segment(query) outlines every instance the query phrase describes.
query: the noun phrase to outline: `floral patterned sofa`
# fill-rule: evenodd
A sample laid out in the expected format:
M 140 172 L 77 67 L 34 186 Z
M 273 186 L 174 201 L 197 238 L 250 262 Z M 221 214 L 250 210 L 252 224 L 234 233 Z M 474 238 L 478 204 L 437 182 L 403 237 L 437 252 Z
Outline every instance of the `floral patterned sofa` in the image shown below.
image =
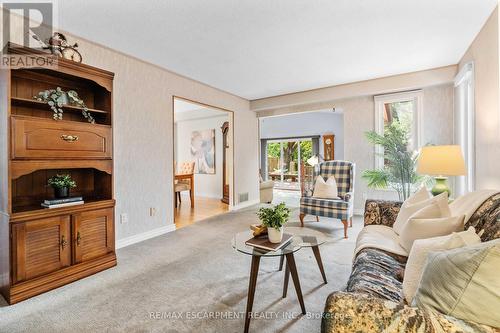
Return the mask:
M 489 327 L 466 321 L 442 314 L 406 305 L 402 293 L 402 282 L 407 258 L 373 248 L 365 248 L 358 252 L 354 260 L 352 271 L 345 291 L 333 292 L 327 299 L 323 316 L 321 328 L 322 333 L 359 332 L 421 332 L 425 333 L 444 332 L 500 332 L 500 329 Z M 482 203 L 465 224 L 465 229 L 472 225 L 483 241 L 488 241 L 500 237 L 500 193 L 497 193 Z M 364 225 L 380 224 L 392 227 L 401 206 L 400 202 L 369 200 L 365 203 Z

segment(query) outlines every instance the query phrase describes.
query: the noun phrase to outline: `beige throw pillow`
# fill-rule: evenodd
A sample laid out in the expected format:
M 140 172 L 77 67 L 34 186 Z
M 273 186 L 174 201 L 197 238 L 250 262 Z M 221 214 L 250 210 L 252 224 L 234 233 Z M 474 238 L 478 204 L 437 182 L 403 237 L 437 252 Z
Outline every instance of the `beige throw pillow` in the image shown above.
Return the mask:
M 427 308 L 454 317 L 494 327 L 500 327 L 500 318 L 499 314 L 500 304 L 500 280 L 499 276 L 500 258 L 500 239 L 441 252 L 430 252 L 427 261 L 418 290 L 412 304 L 422 308 Z
M 422 186 L 422 187 L 408 198 L 403 204 L 404 205 L 410 205 L 430 199 L 433 197 L 431 193 L 424 187 L 426 186 Z
M 408 220 L 401 231 L 399 241 L 401 246 L 410 253 L 413 242 L 418 239 L 422 239 L 448 235 L 452 233 L 452 232 L 463 231 L 464 219 L 465 215 L 450 217 L 451 213 L 449 208 L 447 199 L 443 200 L 440 199 L 423 208 L 412 215 Z
M 480 238 L 475 232 L 474 227 L 469 227 L 468 231 L 459 232 L 455 232 L 450 235 L 417 240 L 414 242 L 410 252 L 408 258 L 404 273 L 403 285 L 403 296 L 409 305 L 415 295 L 420 282 L 428 254 L 432 251 L 440 251 L 476 244 L 481 242 Z
M 338 199 L 338 190 L 336 181 L 333 175 L 329 177 L 325 183 L 323 177 L 319 175 L 316 179 L 313 193 L 313 197 L 317 198 L 330 199 Z
M 401 207 L 395 222 L 393 226 L 394 231 L 399 235 L 407 222 L 409 217 L 421 209 L 429 205 L 434 202 L 444 200 L 448 201 L 447 193 L 446 192 L 434 197 L 432 197 L 424 187 L 412 196 L 405 201 Z M 425 191 L 429 197 L 425 199 Z

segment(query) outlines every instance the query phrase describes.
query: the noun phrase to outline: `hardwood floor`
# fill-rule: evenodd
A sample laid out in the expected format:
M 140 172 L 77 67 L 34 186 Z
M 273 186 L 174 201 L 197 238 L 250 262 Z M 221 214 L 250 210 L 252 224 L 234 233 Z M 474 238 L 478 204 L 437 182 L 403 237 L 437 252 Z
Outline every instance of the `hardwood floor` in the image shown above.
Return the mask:
M 175 220 L 176 228 L 181 228 L 210 217 L 224 213 L 229 210 L 229 206 L 225 204 L 219 199 L 214 198 L 196 197 L 195 200 L 195 207 L 191 209 L 188 195 L 182 195 L 182 201 L 175 210 L 174 216 Z

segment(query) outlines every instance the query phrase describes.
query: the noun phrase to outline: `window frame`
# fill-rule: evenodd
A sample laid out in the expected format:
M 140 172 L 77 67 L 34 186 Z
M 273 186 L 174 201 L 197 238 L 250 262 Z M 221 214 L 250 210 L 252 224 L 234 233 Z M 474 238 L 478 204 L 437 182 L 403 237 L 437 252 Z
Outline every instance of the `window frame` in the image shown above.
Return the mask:
M 380 135 L 384 135 L 384 118 L 385 104 L 399 102 L 413 101 L 414 105 L 413 116 L 414 135 L 413 140 L 416 151 L 422 146 L 423 130 L 423 90 L 413 90 L 411 91 L 401 92 L 374 96 L 375 110 L 375 132 Z M 384 165 L 383 151 L 383 147 L 379 145 L 375 145 L 375 152 L 374 161 L 376 169 L 382 169 Z

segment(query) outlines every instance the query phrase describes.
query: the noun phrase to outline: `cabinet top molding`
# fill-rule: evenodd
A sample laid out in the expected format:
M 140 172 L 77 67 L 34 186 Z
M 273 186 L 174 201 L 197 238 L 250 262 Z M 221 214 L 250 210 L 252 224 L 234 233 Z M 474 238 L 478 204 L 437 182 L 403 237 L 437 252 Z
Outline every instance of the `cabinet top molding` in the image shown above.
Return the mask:
M 95 82 L 110 91 L 112 91 L 112 88 L 114 73 L 103 69 L 61 58 L 57 58 L 57 67 L 49 69 L 59 72 L 86 78 Z M 37 54 L 47 54 L 47 52 L 22 46 L 11 42 L 8 42 L 7 46 L 8 54 L 18 54 L 22 55 Z

